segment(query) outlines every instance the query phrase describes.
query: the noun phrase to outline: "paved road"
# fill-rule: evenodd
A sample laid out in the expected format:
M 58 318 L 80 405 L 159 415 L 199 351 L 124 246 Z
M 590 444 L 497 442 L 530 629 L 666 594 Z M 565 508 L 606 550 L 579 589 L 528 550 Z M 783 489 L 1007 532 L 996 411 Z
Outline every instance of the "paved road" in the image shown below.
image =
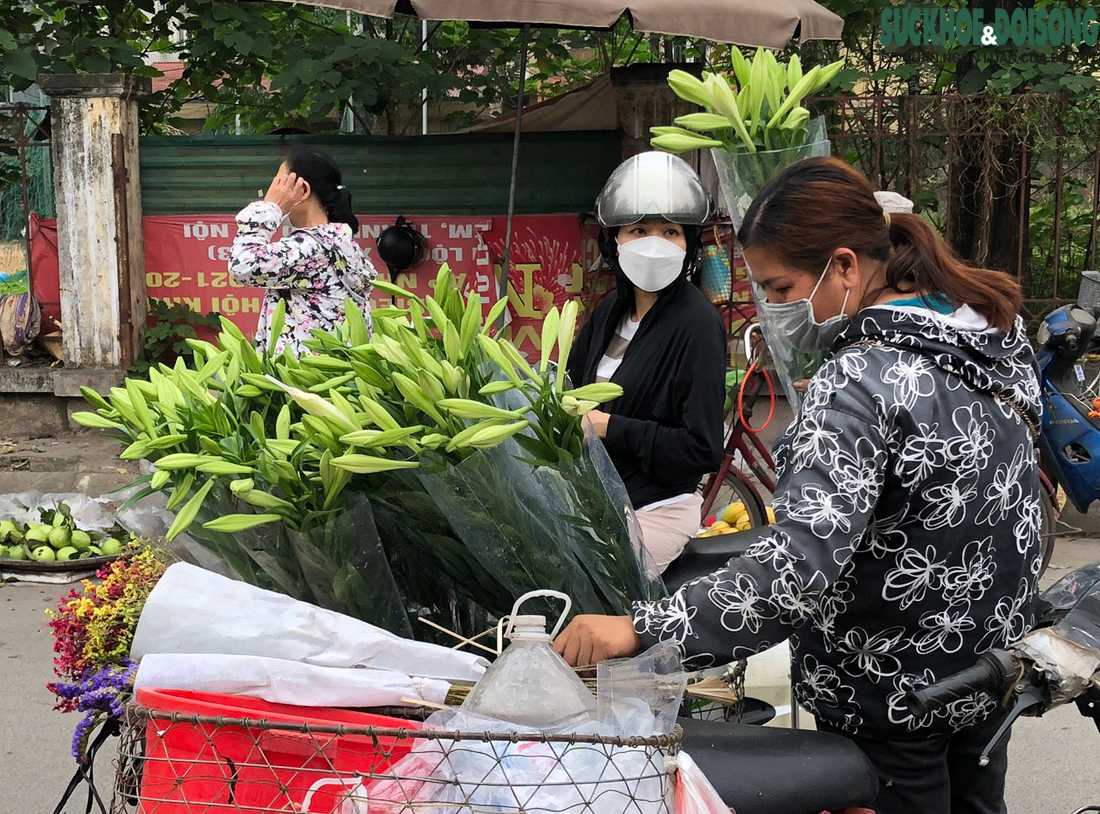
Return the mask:
M 45 611 L 64 590 L 55 586 L 10 584 L 0 586 L 0 795 L 0 814 L 51 814 L 74 768 L 68 749 L 75 716 L 53 713 L 51 697 L 43 685 L 51 678 L 51 640 L 45 627 Z M 1042 720 L 1026 720 L 1017 726 L 1012 742 L 1008 794 L 1011 814 L 1067 814 L 1086 804 L 1100 805 L 1100 734 L 1073 709 L 1063 708 Z M 1100 540 L 1060 541 L 1050 573 L 1055 578 L 1069 569 L 1100 558 Z M 83 800 L 69 804 L 64 814 L 83 814 Z M 111 769 L 104 760 L 99 770 L 109 776 Z

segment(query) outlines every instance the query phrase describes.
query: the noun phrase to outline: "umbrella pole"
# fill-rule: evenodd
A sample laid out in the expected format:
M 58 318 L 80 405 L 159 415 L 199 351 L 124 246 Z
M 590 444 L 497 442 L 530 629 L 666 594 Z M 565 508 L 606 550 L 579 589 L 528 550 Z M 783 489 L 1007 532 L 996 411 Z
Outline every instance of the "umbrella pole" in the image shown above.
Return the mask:
M 525 95 L 526 68 L 528 57 L 530 26 L 526 23 L 522 28 L 521 52 L 519 76 L 519 87 L 515 123 L 506 225 L 506 236 L 502 262 L 502 297 L 507 296 L 508 292 L 514 217 L 516 182 L 517 175 L 523 110 Z M 506 324 L 507 314 L 505 309 L 500 318 L 500 329 Z

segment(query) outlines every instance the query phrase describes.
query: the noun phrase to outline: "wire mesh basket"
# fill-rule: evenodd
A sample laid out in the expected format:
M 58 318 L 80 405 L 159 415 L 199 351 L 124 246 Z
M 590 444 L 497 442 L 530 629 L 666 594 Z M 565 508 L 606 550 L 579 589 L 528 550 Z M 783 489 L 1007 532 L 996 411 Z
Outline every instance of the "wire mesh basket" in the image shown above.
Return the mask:
M 1090 270 L 1082 272 L 1077 302 L 1078 306 L 1090 310 L 1100 305 L 1100 271 Z
M 124 713 L 111 814 L 341 814 L 445 814 L 594 812 L 598 814 L 672 814 L 672 782 L 668 759 L 680 750 L 680 733 L 646 738 L 612 738 L 595 736 L 474 733 L 424 730 L 411 720 L 408 728 L 387 729 L 164 712 L 130 703 Z

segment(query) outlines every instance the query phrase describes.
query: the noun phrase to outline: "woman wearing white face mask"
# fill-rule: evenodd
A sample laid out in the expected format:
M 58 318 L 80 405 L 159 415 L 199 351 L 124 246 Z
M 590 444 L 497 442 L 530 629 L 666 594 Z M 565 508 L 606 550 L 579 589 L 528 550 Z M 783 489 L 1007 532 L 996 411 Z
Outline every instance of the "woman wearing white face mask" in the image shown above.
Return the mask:
M 695 490 L 701 478 L 718 467 L 722 452 L 726 333 L 716 310 L 688 279 L 698 260 L 702 225 L 711 213 L 710 200 L 693 169 L 680 158 L 660 152 L 647 152 L 628 159 L 612 174 L 597 201 L 597 216 L 604 229 L 600 246 L 616 273 L 616 291 L 601 302 L 584 326 L 568 359 L 568 372 L 574 386 L 609 380 L 624 387 L 623 397 L 588 415 L 627 487 L 643 533 L 643 542 L 658 573 L 664 570 L 698 529 L 701 499 Z
M 1019 312 L 1020 286 L 1008 275 L 964 265 L 924 220 L 914 214 L 885 212 L 865 177 L 837 159 L 813 158 L 788 167 L 765 185 L 746 213 L 739 235 L 754 280 L 764 289 L 774 335 L 807 352 L 827 351 L 827 359 L 811 380 L 799 414 L 777 446 L 776 524 L 759 530 L 748 552 L 719 571 L 690 583 L 669 600 L 638 604 L 632 617 L 579 616 L 555 644 L 571 664 L 592 664 L 672 639 L 701 666 L 742 658 L 785 639 L 790 640 L 796 695 L 822 729 L 847 735 L 866 753 L 881 778 L 876 814 L 1002 814 L 1008 740 L 1000 742 L 983 768 L 977 761 L 1003 717 L 1002 700 L 980 692 L 921 717 L 905 704 L 905 693 L 971 666 L 980 653 L 1013 644 L 1031 625 L 1040 566 L 1040 489 L 1034 443 L 1042 407 L 1032 351 Z

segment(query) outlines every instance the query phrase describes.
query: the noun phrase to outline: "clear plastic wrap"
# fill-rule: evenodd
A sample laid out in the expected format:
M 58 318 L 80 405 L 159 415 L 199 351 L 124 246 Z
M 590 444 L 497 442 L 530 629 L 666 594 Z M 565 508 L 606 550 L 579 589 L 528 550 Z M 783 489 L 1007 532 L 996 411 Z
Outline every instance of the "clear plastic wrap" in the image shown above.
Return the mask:
M 552 467 L 531 467 L 516 442 L 510 441 L 496 448 L 475 453 L 458 466 L 436 470 L 419 469 L 418 477 L 462 543 L 481 566 L 515 596 L 536 589 L 553 589 L 570 595 L 578 613 L 629 613 L 632 602 L 662 595 L 660 586 L 648 581 L 631 528 L 630 503 L 617 500 L 609 489 L 621 482 L 610 463 L 610 477 L 599 460 L 603 445 L 587 443 L 580 458 Z M 544 615 L 552 615 L 552 609 L 538 609 Z
M 743 151 L 712 150 L 722 192 L 728 203 L 734 228 L 739 230 L 744 215 L 752 201 L 767 181 L 784 168 L 806 158 L 829 155 L 830 149 L 824 117 L 818 117 L 808 122 L 804 142 L 799 146 L 778 150 L 751 152 Z M 759 303 L 764 300 L 764 293 L 754 283 L 750 288 L 757 308 L 756 313 L 783 389 L 792 407 L 796 412 L 802 397 L 793 385 L 795 381 L 810 378 L 821 364 L 824 353 L 806 353 L 792 348 L 783 336 L 774 331 L 763 316 Z
M 609 734 L 626 737 L 667 734 L 673 731 L 687 684 L 687 679 L 678 647 L 670 642 L 661 642 L 636 658 L 603 661 L 597 667 L 597 716 L 601 725 Z
M 376 527 L 370 502 L 360 494 L 348 493 L 342 510 L 335 518 L 306 532 L 299 532 L 282 523 L 262 525 L 249 530 L 230 533 L 213 531 L 203 528 L 203 522 L 245 509 L 242 505 L 234 506 L 226 489 L 215 489 L 203 505 L 188 535 L 228 564 L 234 575 L 252 585 L 280 592 L 292 597 L 378 626 L 402 636 L 413 637 L 413 628 L 409 612 L 392 573 Z

